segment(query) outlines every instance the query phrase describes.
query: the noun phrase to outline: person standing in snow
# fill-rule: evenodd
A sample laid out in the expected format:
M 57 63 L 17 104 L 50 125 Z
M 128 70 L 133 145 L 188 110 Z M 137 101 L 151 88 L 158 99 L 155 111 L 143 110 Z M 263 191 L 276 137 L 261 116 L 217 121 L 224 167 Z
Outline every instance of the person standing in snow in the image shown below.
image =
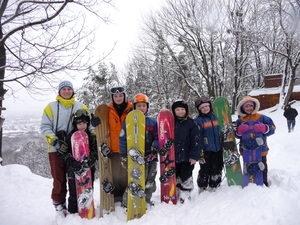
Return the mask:
M 199 161 L 200 169 L 198 174 L 197 183 L 199 188 L 198 192 L 200 193 L 207 189 L 207 186 L 209 186 L 209 191 L 214 192 L 218 186 L 219 187 L 222 179 L 223 159 L 223 152 L 221 146 L 219 132 L 219 124 L 216 115 L 213 113 L 211 101 L 208 97 L 199 97 L 195 102 L 195 106 L 199 113 L 198 117 L 194 119 L 198 125 L 200 130 L 201 136 L 200 147 L 201 145 L 201 156 Z
M 98 159 L 98 155 L 96 137 L 88 128 L 90 125 L 90 116 L 88 111 L 84 109 L 80 109 L 73 113 L 71 121 L 74 127 L 70 133 L 66 137 L 66 141 L 68 148 L 66 149 L 58 149 L 57 153 L 58 157 L 61 161 L 67 165 L 68 182 L 69 189 L 68 208 L 69 213 L 73 214 L 78 212 L 77 196 L 76 189 L 75 173 L 79 174 L 83 173 L 86 169 L 91 169 L 92 179 L 92 183 L 94 182 L 95 164 Z M 82 131 L 87 133 L 89 141 L 89 146 L 90 156 L 84 158 L 82 162 L 76 161 L 72 155 L 72 151 L 71 136 L 77 131 Z
M 84 104 L 80 102 L 75 100 L 73 85 L 70 81 L 61 81 L 58 87 L 58 94 L 55 101 L 51 102 L 44 108 L 40 126 L 41 134 L 45 139 L 48 146 L 48 152 L 49 160 L 50 164 L 51 174 L 53 178 L 53 186 L 51 195 L 52 201 L 56 211 L 65 213 L 66 209 L 66 197 L 67 189 L 66 185 L 67 181 L 66 176 L 67 171 L 66 168 L 66 164 L 60 161 L 57 154 L 58 151 L 65 151 L 68 147 L 67 143 L 62 139 L 66 138 L 62 136 L 69 134 L 73 126 L 71 120 L 73 113 L 79 109 L 84 109 L 89 112 L 88 108 Z M 70 167 L 72 167 L 75 159 L 68 161 Z M 91 130 L 94 128 L 90 127 L 89 129 Z
M 121 165 L 119 137 L 122 126 L 128 114 L 132 109 L 132 103 L 127 99 L 126 92 L 126 88 L 120 86 L 110 88 L 110 93 L 113 101 L 109 105 L 109 118 L 110 140 L 110 149 L 112 153 L 111 157 L 112 169 L 112 176 L 114 188 L 113 192 L 114 196 L 114 202 L 121 202 L 124 193 L 127 187 L 127 171 L 123 169 Z M 91 125 L 96 126 L 97 124 L 93 124 Z
M 287 120 L 287 125 L 289 134 L 292 131 L 294 131 L 294 129 L 296 122 L 295 118 L 296 118 L 298 114 L 297 110 L 293 108 L 288 104 L 287 104 L 284 111 L 284 116 Z
M 267 143 L 267 137 L 274 134 L 276 128 L 274 123 L 272 119 L 265 115 L 259 114 L 258 111 L 260 107 L 260 102 L 255 98 L 249 96 L 245 96 L 238 104 L 237 109 L 239 117 L 236 121 L 237 128 L 236 132 L 236 136 L 240 141 L 240 154 L 243 155 L 244 148 L 245 144 L 243 144 L 244 140 L 242 140 L 242 134 L 249 130 L 249 126 L 243 123 L 252 120 L 260 123 L 253 125 L 253 131 L 258 133 L 262 133 L 262 138 L 263 142 L 262 149 L 262 161 L 265 167 L 263 171 L 263 182 L 267 187 L 269 186 L 267 174 L 268 173 L 267 156 L 269 149 Z
M 175 123 L 174 136 L 175 160 L 177 194 L 181 203 L 184 203 L 185 199 L 191 200 L 191 192 L 194 188 L 192 175 L 195 164 L 200 157 L 200 131 L 196 122 L 188 116 L 188 112 L 189 112 L 187 103 L 182 99 L 176 99 L 172 105 L 172 112 L 174 116 Z
M 153 201 L 151 201 L 152 195 L 156 190 L 156 183 L 155 179 L 157 174 L 157 164 L 158 160 L 157 156 L 158 150 L 158 140 L 157 121 L 153 118 L 146 116 L 149 108 L 149 98 L 144 94 L 140 93 L 136 95 L 135 94 L 133 102 L 133 107 L 135 110 L 139 110 L 144 113 L 146 121 L 145 146 L 145 187 L 146 201 L 148 208 L 154 205 Z M 120 150 L 121 164 L 124 169 L 127 173 L 127 146 L 126 125 L 126 121 L 122 127 L 119 139 L 120 141 Z M 122 205 L 126 210 L 127 207 L 127 198 L 128 194 L 126 190 L 123 196 Z

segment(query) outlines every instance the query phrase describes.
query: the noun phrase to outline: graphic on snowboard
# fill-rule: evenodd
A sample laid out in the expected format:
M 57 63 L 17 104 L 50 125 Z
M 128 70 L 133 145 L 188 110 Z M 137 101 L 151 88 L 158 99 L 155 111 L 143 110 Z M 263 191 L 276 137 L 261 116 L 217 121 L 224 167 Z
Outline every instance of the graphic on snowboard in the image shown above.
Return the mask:
M 108 115 L 109 109 L 106 104 L 100 104 L 95 110 L 94 115 L 99 118 L 101 123 L 95 128 L 97 141 L 97 145 L 99 152 L 98 156 L 99 160 L 99 173 L 100 179 L 99 177 L 100 183 L 100 216 L 102 218 L 104 213 L 109 213 L 115 210 L 114 201 L 114 195 L 112 194 L 114 187 L 112 181 L 112 167 L 110 157 L 111 154 L 110 149 L 110 143 L 109 124 Z
M 77 195 L 78 211 L 78 215 L 82 218 L 92 219 L 95 215 L 95 211 L 94 204 L 93 195 L 92 178 L 91 169 L 84 169 L 86 170 L 80 173 L 76 174 L 75 173 L 76 191 Z M 71 137 L 72 151 L 73 156 L 76 161 L 82 162 L 84 158 L 90 156 L 89 146 L 89 142 L 88 135 L 84 132 L 80 131 L 76 131 Z
M 128 180 L 127 213 L 127 221 L 137 218 L 142 217 L 146 213 L 145 176 L 145 163 L 144 159 L 145 151 L 145 117 L 143 113 L 139 110 L 133 110 L 127 115 L 126 120 L 127 149 L 128 173 Z
M 231 111 L 229 103 L 227 99 L 223 97 L 219 97 L 214 100 L 213 105 L 213 110 L 217 117 L 220 127 L 221 143 L 223 147 L 223 158 L 225 166 L 225 172 L 227 180 L 228 186 L 237 185 L 242 185 L 242 172 L 241 165 L 238 152 L 236 146 L 234 128 L 230 125 L 232 124 Z
M 261 148 L 263 144 L 262 133 L 257 133 L 253 131 L 253 127 L 254 125 L 259 123 L 258 121 L 248 121 L 243 123 L 249 125 L 249 130 L 246 132 L 242 134 L 242 143 L 240 147 L 243 149 L 243 162 L 244 160 L 243 169 L 243 187 L 247 186 L 250 183 L 255 183 L 258 185 L 263 185 L 263 175 L 264 165 L 262 162 L 262 148 Z
M 171 111 L 167 109 L 162 109 L 158 115 L 157 121 L 158 127 L 158 135 L 160 162 L 160 175 L 159 179 L 161 183 L 161 202 L 165 202 L 167 203 L 171 201 L 173 204 L 177 204 L 176 189 L 175 163 L 175 152 L 173 142 L 174 144 L 174 117 Z

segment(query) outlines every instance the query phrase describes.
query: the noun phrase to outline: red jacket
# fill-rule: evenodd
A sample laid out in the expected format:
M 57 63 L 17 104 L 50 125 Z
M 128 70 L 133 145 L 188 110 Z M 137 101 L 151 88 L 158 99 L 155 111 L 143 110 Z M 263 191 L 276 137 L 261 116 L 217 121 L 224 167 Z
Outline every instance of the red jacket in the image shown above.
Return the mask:
M 114 107 L 113 103 L 110 103 L 109 108 L 109 117 L 110 137 L 110 147 L 112 152 L 115 153 L 119 153 L 120 151 L 119 138 L 120 132 L 122 128 L 122 125 L 125 121 L 127 115 L 132 109 L 132 104 L 128 99 L 127 102 L 127 106 L 123 113 L 121 117 L 120 118 L 115 108 Z

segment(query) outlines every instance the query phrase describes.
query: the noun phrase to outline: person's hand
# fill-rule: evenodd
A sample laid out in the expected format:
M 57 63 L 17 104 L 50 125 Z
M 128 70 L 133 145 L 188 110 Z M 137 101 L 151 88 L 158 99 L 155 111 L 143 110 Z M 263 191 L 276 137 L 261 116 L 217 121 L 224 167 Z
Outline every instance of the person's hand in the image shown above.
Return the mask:
M 238 126 L 237 130 L 237 134 L 240 135 L 241 135 L 249 130 L 249 126 L 246 124 L 240 124 L 242 125 Z
M 159 147 L 154 146 L 156 147 L 151 147 L 151 150 L 149 154 L 145 157 L 145 161 L 147 162 L 151 162 L 156 159 L 157 159 L 157 154 L 159 149 L 157 148 Z
M 205 158 L 204 151 L 202 148 L 201 153 L 201 155 L 199 159 L 199 163 L 201 164 L 205 164 L 206 163 Z
M 99 117 L 95 117 L 93 113 L 91 115 L 91 123 L 93 127 L 96 127 L 101 124 L 100 118 Z
M 258 124 L 255 124 L 253 127 L 254 132 L 261 133 L 266 133 L 268 130 L 268 126 L 262 123 Z
M 66 162 L 67 164 L 68 169 L 74 172 L 77 172 L 82 170 L 83 168 L 82 163 L 80 163 L 80 162 L 76 160 L 75 160 L 72 156 L 68 158 Z
M 55 148 L 59 154 L 66 154 L 68 149 L 67 143 L 65 141 L 58 139 L 59 138 L 55 136 L 52 140 L 51 143 L 51 145 L 55 147 Z
M 190 158 L 189 161 L 191 165 L 194 165 L 197 161 L 194 159 Z

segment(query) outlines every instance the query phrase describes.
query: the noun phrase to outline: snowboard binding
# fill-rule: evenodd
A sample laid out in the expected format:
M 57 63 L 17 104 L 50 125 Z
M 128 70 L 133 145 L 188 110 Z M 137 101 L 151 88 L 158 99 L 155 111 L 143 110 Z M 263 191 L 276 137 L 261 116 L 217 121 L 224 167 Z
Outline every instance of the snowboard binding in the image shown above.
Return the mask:
M 235 132 L 235 125 L 233 124 L 228 124 L 226 125 L 222 128 L 222 129 L 220 134 L 223 139 L 224 140 L 228 138 L 231 134 Z
M 111 158 L 113 154 L 108 146 L 104 143 L 102 143 L 100 147 L 100 151 L 103 157 L 107 158 Z
M 105 193 L 110 194 L 112 194 L 115 188 L 115 187 L 109 180 L 105 179 L 104 181 L 103 179 L 102 185 L 102 189 Z
M 87 176 L 85 180 L 81 182 L 78 183 L 79 188 L 80 187 L 84 186 L 90 182 L 91 178 L 92 177 Z
M 135 180 L 139 180 L 140 179 L 142 175 L 142 171 L 138 168 L 134 168 L 131 172 L 130 174 L 131 178 L 133 178 Z
M 137 184 L 138 183 L 131 182 L 130 184 L 129 182 L 128 189 L 131 191 L 132 195 L 136 196 L 137 197 L 142 198 L 146 197 L 145 191 L 142 189 L 141 185 Z
M 139 163 L 137 164 L 141 165 L 145 164 L 145 160 L 140 151 L 136 149 L 132 148 L 130 150 L 129 148 L 128 154 L 134 162 Z
M 161 156 L 165 156 L 166 154 L 171 148 L 174 142 L 174 140 L 172 139 L 168 139 L 163 146 L 159 151 L 159 153 Z
M 236 163 L 239 159 L 240 156 L 238 152 L 237 151 L 233 151 L 225 160 L 224 158 L 224 162 L 225 166 L 230 167 Z
M 248 176 L 253 176 L 257 174 L 257 172 L 262 171 L 265 169 L 265 164 L 264 166 L 263 162 L 250 162 L 252 163 L 246 164 L 246 174 L 250 175 Z
M 170 170 L 165 171 L 163 175 L 159 177 L 160 182 L 163 183 L 167 182 L 167 180 L 175 174 L 175 169 L 176 168 L 172 167 L 170 168 L 168 169 Z
M 93 189 L 91 188 L 85 188 L 83 192 L 84 193 L 81 193 L 78 199 L 78 207 L 80 208 L 84 208 L 89 207 L 92 202 L 93 198 Z

